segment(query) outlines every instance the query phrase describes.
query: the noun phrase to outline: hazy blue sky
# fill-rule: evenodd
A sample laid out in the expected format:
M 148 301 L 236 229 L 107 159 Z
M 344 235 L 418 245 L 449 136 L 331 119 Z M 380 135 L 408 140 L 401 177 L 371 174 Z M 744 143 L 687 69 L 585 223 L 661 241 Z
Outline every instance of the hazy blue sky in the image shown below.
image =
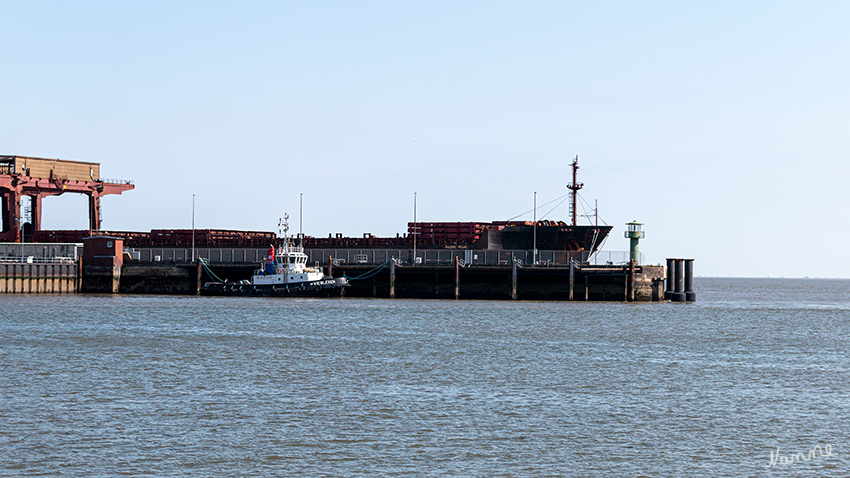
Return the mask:
M 417 191 L 420 221 L 501 221 L 531 209 L 534 190 L 541 204 L 567 193 L 570 159 L 579 154 L 583 198 L 590 204 L 598 198 L 600 217 L 615 228 L 605 250 L 627 250 L 623 224 L 635 218 L 647 225 L 641 249 L 656 264 L 668 257 L 695 257 L 697 275 L 850 277 L 848 205 L 850 155 L 850 2 L 566 2 L 433 1 L 423 2 L 1 1 L 0 153 L 101 162 L 103 177 L 135 180 L 136 190 L 103 199 L 104 229 L 191 228 L 192 194 L 196 194 L 196 227 L 275 231 L 278 217 L 288 210 L 297 229 L 299 194 L 304 193 L 304 227 L 306 234 L 395 235 L 413 218 L 413 191 Z M 87 210 L 84 196 L 66 195 L 45 200 L 44 228 L 87 228 Z M 548 217 L 568 220 L 566 203 Z

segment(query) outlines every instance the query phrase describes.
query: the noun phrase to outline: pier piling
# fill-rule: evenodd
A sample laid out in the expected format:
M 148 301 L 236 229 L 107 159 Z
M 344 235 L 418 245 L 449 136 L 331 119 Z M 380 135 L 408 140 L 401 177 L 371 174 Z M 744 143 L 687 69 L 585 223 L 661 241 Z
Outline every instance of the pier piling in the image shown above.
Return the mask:
M 684 262 L 685 271 L 684 274 L 684 292 L 686 297 L 686 301 L 695 301 L 696 295 L 693 289 L 693 263 L 694 259 L 685 259 Z
M 460 273 L 459 258 L 455 256 L 454 260 L 455 272 L 455 289 L 454 294 L 455 300 L 458 300 L 460 295 Z
M 511 280 L 511 300 L 517 300 L 517 263 L 515 259 L 512 261 Z
M 674 285 L 675 281 L 675 259 L 671 258 L 667 258 L 666 281 L 666 286 L 664 298 L 666 300 L 673 300 L 673 295 L 675 287 Z
M 396 262 L 393 258 L 390 263 L 390 290 L 389 294 L 391 299 L 395 299 L 395 293 L 396 271 Z
M 195 295 L 200 295 L 200 292 L 202 284 L 202 272 L 201 263 L 199 259 L 196 263 L 196 270 L 195 291 Z
M 584 296 L 584 300 L 587 301 L 589 300 L 589 292 L 588 281 L 588 277 L 586 274 L 584 277 L 584 292 L 585 292 Z
M 686 296 L 684 292 L 684 259 L 675 259 L 674 275 L 675 279 L 675 288 L 672 299 L 675 302 L 683 302 L 686 300 Z

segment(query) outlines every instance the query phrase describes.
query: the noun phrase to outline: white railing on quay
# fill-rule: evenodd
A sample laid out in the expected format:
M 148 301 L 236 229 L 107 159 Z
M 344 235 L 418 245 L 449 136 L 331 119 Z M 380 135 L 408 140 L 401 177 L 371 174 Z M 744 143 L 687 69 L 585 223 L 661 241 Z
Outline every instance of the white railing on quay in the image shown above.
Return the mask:
M 80 255 L 82 250 L 82 244 L 78 243 L 0 243 L 0 259 L 5 262 L 18 261 L 22 261 L 28 263 L 50 263 L 50 260 L 55 259 L 53 263 L 63 263 L 68 261 L 75 262 Z M 32 258 L 32 262 L 29 262 L 29 258 Z
M 599 251 L 592 259 L 589 263 L 594 266 L 619 265 L 627 265 L 630 260 L 630 251 Z M 639 259 L 640 257 L 639 264 L 646 264 L 646 255 L 640 252 Z
M 26 256 L 0 256 L 0 263 L 29 264 L 74 264 L 77 260 L 72 257 L 48 257 Z

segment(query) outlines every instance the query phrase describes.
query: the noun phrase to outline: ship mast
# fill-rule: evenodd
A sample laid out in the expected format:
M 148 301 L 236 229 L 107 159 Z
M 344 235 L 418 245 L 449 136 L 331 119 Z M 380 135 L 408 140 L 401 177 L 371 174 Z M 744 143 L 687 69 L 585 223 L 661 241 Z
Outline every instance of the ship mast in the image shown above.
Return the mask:
M 572 182 L 566 186 L 571 190 L 570 214 L 573 226 L 577 226 L 577 192 L 583 187 L 583 183 L 577 182 L 577 170 L 579 169 L 578 162 L 578 156 L 577 154 L 572 163 Z
M 290 265 L 289 260 L 289 249 L 288 234 L 289 226 L 288 221 L 289 217 L 288 213 L 285 213 L 283 218 L 279 219 L 279 229 L 283 236 L 283 242 L 282 255 L 284 263 L 282 266 L 284 273 L 283 280 L 284 284 L 288 284 L 289 270 Z

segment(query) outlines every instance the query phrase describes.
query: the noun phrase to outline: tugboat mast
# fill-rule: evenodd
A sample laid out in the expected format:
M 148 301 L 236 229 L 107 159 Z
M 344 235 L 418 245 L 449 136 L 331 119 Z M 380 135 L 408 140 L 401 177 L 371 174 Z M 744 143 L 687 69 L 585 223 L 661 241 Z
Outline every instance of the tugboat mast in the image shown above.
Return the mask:
M 570 213 L 573 227 L 577 225 L 577 191 L 583 188 L 583 183 L 577 182 L 577 170 L 579 169 L 578 162 L 578 155 L 576 155 L 571 165 L 572 167 L 572 173 L 573 179 L 571 183 L 567 185 L 567 188 L 571 190 L 571 194 Z

